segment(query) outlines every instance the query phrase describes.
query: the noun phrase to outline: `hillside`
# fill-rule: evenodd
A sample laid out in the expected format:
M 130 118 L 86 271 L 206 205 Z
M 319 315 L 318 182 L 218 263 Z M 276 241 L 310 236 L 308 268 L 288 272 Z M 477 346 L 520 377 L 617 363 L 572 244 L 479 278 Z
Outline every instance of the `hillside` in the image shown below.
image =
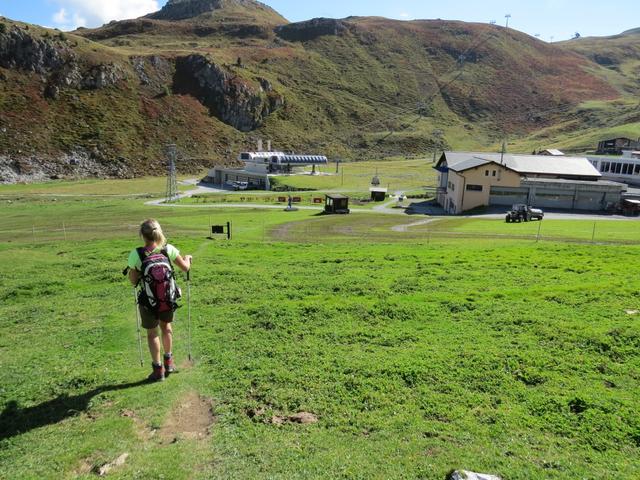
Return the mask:
M 635 29 L 610 37 L 593 37 L 581 38 L 559 43 L 559 47 L 587 58 L 601 68 L 591 70 L 606 79 L 606 81 L 622 94 L 617 100 L 608 102 L 592 101 L 583 103 L 570 114 L 560 118 L 552 125 L 534 134 L 520 143 L 523 149 L 538 148 L 542 145 L 546 145 L 551 139 L 556 147 L 565 149 L 590 150 L 600 139 L 621 136 L 632 138 L 640 138 L 640 109 L 637 104 L 640 90 L 640 29 Z
M 636 63 L 628 62 L 613 68 L 589 53 L 597 47 L 617 54 L 637 45 L 633 32 L 611 39 L 585 39 L 567 44 L 550 45 L 516 31 L 490 25 L 438 20 L 404 22 L 378 18 L 318 19 L 292 24 L 270 8 L 252 0 L 171 0 L 159 13 L 66 34 L 4 19 L 0 33 L 0 181 L 51 175 L 127 176 L 160 172 L 163 143 L 176 142 L 185 156 L 180 168 L 185 171 L 228 160 L 258 137 L 269 137 L 281 149 L 319 152 L 352 160 L 422 154 L 441 148 L 493 148 L 507 136 L 516 146 L 552 146 L 569 139 L 564 149 L 588 148 L 591 140 L 579 137 L 592 124 L 581 120 L 585 115 L 614 129 L 637 121 L 631 104 L 638 91 Z M 619 118 L 619 105 L 631 113 Z M 560 125 L 561 132 L 548 134 Z

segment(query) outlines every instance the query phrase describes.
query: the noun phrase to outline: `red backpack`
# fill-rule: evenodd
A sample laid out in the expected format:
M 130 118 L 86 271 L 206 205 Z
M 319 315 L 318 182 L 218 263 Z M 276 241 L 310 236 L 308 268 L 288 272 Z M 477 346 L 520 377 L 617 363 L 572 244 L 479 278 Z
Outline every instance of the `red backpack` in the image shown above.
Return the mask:
M 182 297 L 180 290 L 176 283 L 173 269 L 166 247 L 159 252 L 150 251 L 144 247 L 140 247 L 137 251 L 142 263 L 141 272 L 141 277 L 142 287 L 139 298 L 139 303 L 149 310 L 159 313 L 163 312 L 174 311 L 179 308 L 178 299 Z

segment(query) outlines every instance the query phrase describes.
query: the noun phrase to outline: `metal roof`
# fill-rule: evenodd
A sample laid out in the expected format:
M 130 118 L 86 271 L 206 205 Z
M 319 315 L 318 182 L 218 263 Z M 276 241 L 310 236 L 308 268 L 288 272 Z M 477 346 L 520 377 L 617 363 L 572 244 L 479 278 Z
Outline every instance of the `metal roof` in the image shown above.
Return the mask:
M 326 194 L 326 197 L 333 199 L 347 199 L 350 198 L 346 196 L 341 194 Z
M 547 178 L 529 178 L 525 177 L 522 182 L 524 184 L 556 184 L 579 185 L 604 186 L 613 186 L 622 188 L 626 190 L 627 186 L 626 184 L 618 182 L 606 180 L 580 180 L 556 178 L 555 179 Z
M 543 151 L 545 152 L 552 156 L 564 156 L 565 154 L 561 151 L 557 149 L 547 149 Z
M 314 155 L 285 155 L 280 158 L 281 163 L 302 164 L 316 164 L 314 165 L 327 164 L 329 160 L 324 156 Z
M 447 155 L 447 162 L 449 166 L 449 169 L 454 171 L 459 172 L 475 168 L 479 166 L 485 165 L 494 162 L 490 160 L 474 157 L 463 160 L 454 164 L 449 163 L 449 158 Z
M 494 162 L 523 175 L 531 174 L 538 175 L 577 176 L 598 178 L 602 176 L 586 157 L 573 157 L 565 156 L 561 157 L 530 155 L 522 155 L 491 153 L 465 152 L 444 152 L 448 168 L 455 171 L 462 171 L 477 167 L 489 162 Z

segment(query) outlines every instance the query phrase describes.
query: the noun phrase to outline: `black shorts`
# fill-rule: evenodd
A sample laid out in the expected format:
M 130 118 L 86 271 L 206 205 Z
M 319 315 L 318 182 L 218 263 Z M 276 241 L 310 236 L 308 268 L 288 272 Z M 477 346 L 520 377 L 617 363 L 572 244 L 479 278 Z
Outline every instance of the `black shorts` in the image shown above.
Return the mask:
M 175 318 L 175 312 L 171 311 L 161 312 L 156 313 L 140 305 L 139 308 L 141 319 L 142 327 L 146 329 L 154 329 L 158 327 L 160 322 L 169 323 L 173 322 Z

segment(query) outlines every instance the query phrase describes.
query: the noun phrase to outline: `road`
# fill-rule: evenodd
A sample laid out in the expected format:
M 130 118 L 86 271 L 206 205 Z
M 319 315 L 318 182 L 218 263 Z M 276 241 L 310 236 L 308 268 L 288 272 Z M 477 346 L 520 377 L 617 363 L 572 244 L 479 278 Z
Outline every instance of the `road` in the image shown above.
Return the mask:
M 405 207 L 391 207 L 398 204 L 397 199 L 394 199 L 369 209 L 357 208 L 350 208 L 352 213 L 378 214 L 404 216 L 415 215 L 427 216 L 433 220 L 449 218 L 484 219 L 504 219 L 506 208 L 497 207 L 484 214 L 453 216 L 443 214 L 440 208 L 421 202 L 413 203 Z M 164 199 L 158 199 L 144 203 L 149 206 L 161 206 L 175 208 L 195 208 L 204 209 L 221 208 L 279 210 L 284 210 L 284 206 L 247 203 L 194 204 L 166 203 Z M 591 212 L 546 212 L 545 213 L 545 220 L 578 220 L 601 221 L 640 221 L 640 217 L 627 217 L 619 215 L 602 214 Z M 192 185 L 198 187 L 182 193 L 178 196 L 179 199 L 188 198 L 199 194 L 218 193 L 246 195 L 246 192 L 235 192 L 199 184 L 196 179 L 180 182 L 184 185 Z M 296 206 L 297 210 L 312 211 L 323 211 L 323 207 L 309 206 Z M 402 225 L 397 228 L 409 228 L 423 223 L 417 221 L 416 224 Z

